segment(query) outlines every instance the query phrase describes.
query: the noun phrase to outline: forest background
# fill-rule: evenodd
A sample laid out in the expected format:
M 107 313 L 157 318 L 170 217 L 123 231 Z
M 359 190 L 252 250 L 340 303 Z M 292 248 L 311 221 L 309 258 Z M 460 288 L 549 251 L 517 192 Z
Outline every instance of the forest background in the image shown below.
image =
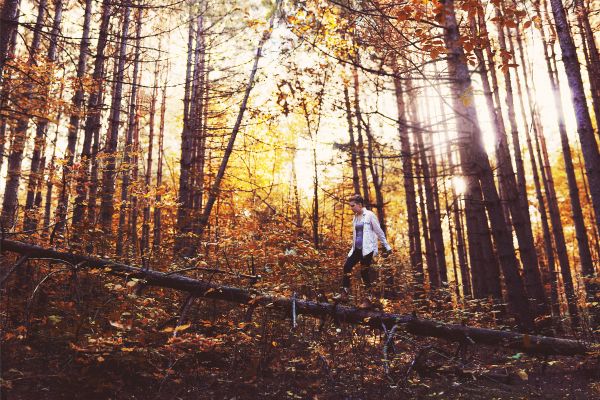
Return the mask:
M 600 111 L 600 56 L 597 45 L 600 4 L 597 0 L 425 0 L 235 1 L 201 0 L 160 4 L 147 0 L 108 1 L 3 0 L 0 33 L 0 160 L 1 225 L 3 240 L 20 241 L 73 254 L 102 257 L 141 268 L 301 299 L 331 302 L 341 283 L 342 265 L 350 245 L 352 216 L 346 199 L 360 193 L 377 216 L 395 252 L 389 259 L 376 258 L 378 306 L 381 310 L 471 325 L 595 341 L 600 319 L 600 154 L 598 150 Z M 112 383 L 92 380 L 82 389 L 94 395 L 119 397 L 117 386 L 136 397 L 148 386 L 192 396 L 208 389 L 224 396 L 242 389 L 256 395 L 318 396 L 324 393 L 395 393 L 446 392 L 452 383 L 425 384 L 413 369 L 424 345 L 416 342 L 391 366 L 374 355 L 387 339 L 372 339 L 367 328 L 344 328 L 301 319 L 302 335 L 287 334 L 287 326 L 267 310 L 242 309 L 161 288 L 146 287 L 144 280 L 107 277 L 104 270 L 6 251 L 2 257 L 2 393 L 25 398 L 33 388 L 25 383 L 47 364 L 68 365 L 55 374 L 60 384 L 41 377 L 36 382 L 58 398 L 80 382 L 67 371 L 79 370 L 83 378 L 116 371 L 125 363 L 140 372 Z M 306 387 L 284 374 L 295 370 L 295 362 L 314 372 L 316 382 Z M 534 362 L 512 354 L 497 362 L 522 373 Z M 350 303 L 367 295 L 356 278 Z M 488 368 L 494 357 L 484 354 L 475 369 Z M 390 369 L 406 376 L 403 386 L 392 379 Z M 222 379 L 244 388 L 216 389 Z M 598 385 L 585 380 L 581 390 L 598 391 Z M 337 365 L 362 373 L 361 382 Z M 296 382 L 299 392 L 289 392 L 283 382 Z M 26 362 L 17 357 L 25 349 L 33 355 Z M 286 350 L 289 363 L 273 360 Z M 362 353 L 374 364 L 353 358 Z M 199 385 L 190 372 L 207 380 Z

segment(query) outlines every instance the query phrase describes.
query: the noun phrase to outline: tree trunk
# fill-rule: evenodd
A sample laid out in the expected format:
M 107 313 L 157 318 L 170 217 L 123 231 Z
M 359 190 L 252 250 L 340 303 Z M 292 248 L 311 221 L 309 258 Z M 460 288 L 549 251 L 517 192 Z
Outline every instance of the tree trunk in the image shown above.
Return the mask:
M 512 223 L 518 240 L 520 255 L 522 260 L 525 284 L 528 295 L 534 300 L 536 314 L 548 314 L 549 312 L 540 274 L 529 214 L 527 197 L 525 191 L 525 179 L 523 174 L 520 182 L 516 182 L 501 108 L 499 91 L 496 86 L 495 65 L 492 56 L 488 54 L 489 71 L 494 82 L 494 93 L 488 81 L 482 50 L 475 50 L 482 66 L 481 77 L 489 113 L 495 129 L 497 143 L 496 148 L 496 155 L 500 176 L 500 182 L 510 214 Z M 519 162 L 523 168 L 523 161 L 520 156 L 520 150 L 512 90 L 511 77 L 507 66 L 502 66 L 507 92 L 507 105 L 509 109 L 509 118 L 513 139 L 514 149 L 519 155 L 515 157 L 517 161 L 517 176 L 521 175 Z M 479 27 L 483 36 L 487 38 L 487 31 L 484 20 L 483 9 L 479 8 Z M 501 49 L 506 52 L 506 44 L 504 39 L 502 22 L 499 26 Z M 476 33 L 472 18 L 471 23 L 472 32 Z
M 72 178 L 72 167 L 73 167 L 81 115 L 84 101 L 84 92 L 83 81 L 86 74 L 87 64 L 87 60 L 90 44 L 89 34 L 90 30 L 90 24 L 92 13 L 92 0 L 85 0 L 85 8 L 82 37 L 80 44 L 78 64 L 76 72 L 75 91 L 72 101 L 72 107 L 68 130 L 66 155 L 65 153 L 66 162 L 63 167 L 62 186 L 56 212 L 56 231 L 61 234 L 66 224 L 68 206 L 70 194 L 70 186 Z
M 594 134 L 582 80 L 579 62 L 577 58 L 576 49 L 569 28 L 565 11 L 561 0 L 549 0 L 555 20 L 556 32 L 561 49 L 563 62 L 572 98 L 572 104 L 575 112 L 575 116 L 579 138 L 582 146 L 582 151 L 590 186 L 591 197 L 596 219 L 596 224 L 600 229 L 600 154 Z
M 114 92 L 112 98 L 108 132 L 104 150 L 105 154 L 105 161 L 102 173 L 100 216 L 101 228 L 105 236 L 105 240 L 109 241 L 113 233 L 112 220 L 114 212 L 115 179 L 116 173 L 116 155 L 120 125 L 122 93 L 127 54 L 127 47 L 130 15 L 131 11 L 130 0 L 126 0 L 123 6 L 123 22 L 121 32 L 121 38 L 117 69 L 114 74 L 115 84 Z
M 536 146 L 539 157 L 539 161 L 542 166 L 542 179 L 544 183 L 552 225 L 552 229 L 555 241 L 557 255 L 560 268 L 571 321 L 572 327 L 578 327 L 580 322 L 576 299 L 566 244 L 560 213 L 558 206 L 553 176 L 551 171 L 549 159 L 543 134 L 540 133 L 536 138 Z
M 34 231 L 36 227 L 38 219 L 37 210 L 34 209 L 35 195 L 41 178 L 39 168 L 40 161 L 43 155 L 42 148 L 46 142 L 44 137 L 38 138 L 36 135 L 31 162 L 24 213 L 23 231 Z M 47 0 L 40 0 L 38 8 L 38 12 L 35 25 L 33 31 L 33 36 L 29 51 L 30 51 L 30 61 L 34 61 L 40 46 L 42 30 L 45 23 L 45 17 L 47 6 Z
M 18 205 L 18 194 L 20 182 L 23 153 L 27 137 L 27 132 L 30 115 L 24 115 L 19 121 L 15 132 L 10 154 L 8 159 L 7 174 L 7 179 L 3 201 L 0 223 L 5 228 L 11 229 L 16 221 Z M 55 4 L 55 14 L 54 16 L 47 56 L 48 60 L 48 65 L 52 66 L 56 59 L 56 53 L 59 33 L 62 20 L 63 2 L 59 0 Z M 45 137 L 47 130 L 48 120 L 44 115 L 43 109 L 36 128 L 36 138 L 35 143 L 41 147 L 41 140 Z M 27 100 L 32 100 L 33 83 L 26 88 Z M 46 97 L 47 87 L 40 88 L 41 96 Z M 38 99 L 41 108 L 45 108 L 44 99 Z M 29 61 L 30 65 L 34 65 L 34 55 L 32 54 Z M 51 69 L 51 74 L 55 72 Z
M 126 231 L 126 218 L 130 208 L 130 195 L 129 191 L 130 187 L 132 156 L 134 136 L 136 128 L 138 102 L 137 98 L 138 94 L 138 82 L 140 58 L 141 27 L 142 25 L 142 9 L 138 7 L 136 18 L 136 33 L 135 50 L 133 64 L 133 81 L 131 85 L 131 93 L 129 103 L 128 121 L 126 133 L 126 138 L 123 153 L 123 162 L 124 166 L 122 173 L 119 214 L 116 248 L 116 254 L 119 256 L 123 254 L 125 242 L 132 238 L 124 238 Z
M 163 157 L 164 143 L 165 121 L 167 90 L 167 80 L 166 77 L 163 87 L 160 114 L 159 132 L 158 143 L 157 170 L 156 177 L 156 189 L 157 193 L 155 197 L 153 220 L 153 250 L 155 253 L 159 252 L 162 239 L 161 231 L 162 229 L 162 215 L 161 211 L 163 170 Z M 168 70 L 166 75 L 168 76 Z
M 349 141 L 351 160 L 352 178 L 353 186 L 355 194 L 361 194 L 360 185 L 360 180 L 358 172 L 357 150 L 354 135 L 351 106 L 350 104 L 349 93 L 348 87 L 346 82 L 344 82 L 344 93 L 345 107 L 348 126 L 349 137 Z
M 473 92 L 470 76 L 461 42 L 455 15 L 453 0 L 443 0 L 445 32 L 444 38 L 448 52 L 448 67 L 450 75 L 453 79 L 452 86 L 454 101 L 454 106 L 457 116 L 462 149 L 461 156 L 467 175 L 479 177 L 491 224 L 492 233 L 494 237 L 506 285 L 509 308 L 515 316 L 519 325 L 528 330 L 533 329 L 533 320 L 528 304 L 526 292 L 521 278 L 511 235 L 505 221 L 489 161 L 483 145 L 473 98 Z
M 592 101 L 596 123 L 596 128 L 600 135 L 600 55 L 595 40 L 594 33 L 591 26 L 589 16 L 589 10 L 585 5 L 583 0 L 574 0 L 575 11 L 580 25 L 580 33 L 585 52 L 587 56 L 586 61 L 591 89 Z
M 193 52 L 194 56 L 193 63 L 189 63 L 186 72 L 186 89 L 184 95 L 184 111 L 188 110 L 184 115 L 184 124 L 181 137 L 180 168 L 177 219 L 177 237 L 175 243 L 175 253 L 182 252 L 187 255 L 193 254 L 192 239 L 188 236 L 192 232 L 193 188 L 193 181 L 194 135 L 199 122 L 197 117 L 198 109 L 196 102 L 198 92 L 200 68 L 199 64 L 202 48 L 200 44 L 202 39 L 201 22 L 200 14 L 196 19 L 196 38 L 194 47 L 192 36 L 188 36 L 188 63 Z M 190 23 L 189 32 L 193 31 L 191 12 L 190 8 Z
M 403 181 L 407 214 L 410 258 L 416 284 L 415 292 L 417 298 L 422 297 L 424 286 L 424 278 L 423 257 L 421 245 L 421 238 L 416 200 L 414 176 L 411 149 L 410 137 L 408 132 L 407 117 L 402 82 L 400 79 L 400 72 L 394 63 L 394 83 L 398 117 L 398 129 L 401 147 L 401 157 L 402 165 Z
M 507 331 L 448 324 L 438 321 L 420 319 L 414 315 L 401 315 L 360 309 L 335 303 L 324 303 L 273 296 L 263 292 L 213 284 L 178 274 L 149 271 L 108 260 L 61 252 L 10 240 L 1 240 L 0 245 L 3 251 L 9 251 L 35 258 L 50 258 L 89 268 L 100 268 L 114 275 L 143 280 L 147 285 L 185 291 L 196 296 L 211 298 L 242 304 L 268 306 L 284 311 L 289 316 L 294 308 L 297 314 L 313 315 L 322 318 L 332 318 L 338 322 L 363 325 L 376 329 L 390 330 L 397 325 L 403 325 L 408 332 L 423 336 L 437 337 L 456 342 L 506 347 L 531 354 L 562 355 L 579 355 L 592 354 L 599 349 L 596 343 L 589 345 L 573 340 L 523 334 Z
M 111 13 L 111 8 L 108 0 L 103 0 L 101 19 L 94 63 L 94 69 L 92 73 L 92 79 L 95 83 L 92 90 L 89 95 L 87 103 L 87 115 L 84 127 L 84 136 L 80 158 L 81 164 L 80 173 L 77 177 L 76 182 L 76 196 L 74 200 L 72 223 L 72 242 L 77 244 L 84 227 L 88 225 L 85 222 L 85 202 L 87 195 L 87 184 L 90 179 L 89 173 L 92 162 L 92 158 L 96 159 L 96 151 L 92 153 L 92 144 L 95 135 L 100 129 L 101 112 L 103 99 L 103 86 L 104 68 L 106 56 L 104 54 L 107 43 L 109 25 Z M 90 207 L 92 202 L 90 194 Z M 95 189 L 93 185 L 91 187 Z
M 257 70 L 259 60 L 262 54 L 262 49 L 264 44 L 270 36 L 270 31 L 273 26 L 276 13 L 277 14 L 281 0 L 277 0 L 273 12 L 270 17 L 269 28 L 263 35 L 259 43 L 254 60 L 254 62 L 241 104 L 240 109 L 223 157 L 218 171 L 208 196 L 207 202 L 200 219 L 199 234 L 201 235 L 206 227 L 214 204 L 219 194 L 221 185 L 229 159 L 233 150 L 236 138 L 240 128 L 244 113 L 246 109 L 248 100 L 254 81 Z
M 383 162 L 378 166 L 375 161 L 375 147 L 377 144 L 373 136 L 368 121 L 364 126 L 367 138 L 367 155 L 369 168 L 375 192 L 376 201 L 375 206 L 378 218 L 381 228 L 386 235 L 387 233 L 387 229 L 385 217 L 385 205 L 383 193 L 384 168 L 384 164 Z
M 419 206 L 421 221 L 421 225 L 423 229 L 423 238 L 425 245 L 425 256 L 430 289 L 439 289 L 441 285 L 434 247 L 431 237 L 431 230 L 428 222 L 425 201 L 425 197 L 423 193 L 423 175 L 424 175 L 422 163 L 418 158 L 415 162 L 415 168 L 417 188 L 417 192 L 419 199 Z M 414 154 L 418 154 L 419 150 L 416 143 L 413 146 Z
M 5 0 L 2 7 L 1 16 L 2 23 L 0 26 L 0 82 L 2 82 L 4 73 L 4 68 L 6 63 L 10 57 L 9 51 L 10 49 L 14 31 L 18 30 L 20 0 Z
M 434 288 L 441 288 L 443 284 L 447 284 L 447 273 L 443 239 L 439 216 L 436 211 L 433 185 L 434 187 L 434 178 L 430 166 L 427 153 L 424 145 L 423 136 L 425 132 L 421 127 L 416 107 L 415 100 L 410 103 L 412 110 L 413 120 L 411 124 L 413 127 L 413 136 L 415 139 L 417 153 L 420 159 L 420 163 L 425 194 L 425 202 L 429 232 L 430 244 L 432 253 L 431 262 L 436 265 L 428 270 L 436 275 L 431 281 Z
M 358 155 L 359 159 L 361 176 L 363 196 L 366 208 L 371 208 L 371 203 L 369 187 L 367 173 L 367 169 L 365 153 L 365 149 L 362 132 L 362 125 L 361 123 L 362 117 L 360 105 L 360 91 L 358 71 L 355 65 L 352 70 L 353 74 L 354 104 L 356 120 L 357 136 L 358 141 L 357 144 Z
M 154 76 L 152 92 L 150 101 L 148 131 L 148 151 L 146 163 L 146 168 L 144 178 L 144 189 L 145 193 L 149 193 L 151 189 L 153 162 L 154 140 L 156 106 L 159 86 L 159 62 L 158 57 L 155 63 Z M 150 210 L 151 206 L 149 197 L 143 196 L 143 202 L 144 206 L 143 209 L 142 232 L 140 244 L 140 251 L 143 258 L 146 259 L 149 252 L 150 236 Z M 160 45 L 158 54 L 160 54 Z
M 556 263 L 548 219 L 548 215 L 542 192 L 538 167 L 538 164 L 535 157 L 535 152 L 529 129 L 527 117 L 527 112 L 523 100 L 523 92 L 520 79 L 517 72 L 516 77 L 521 110 L 521 117 L 525 126 L 525 132 L 529 158 L 531 163 L 534 183 L 541 220 L 544 243 L 546 255 L 548 278 L 550 286 L 550 304 L 553 315 L 556 317 L 560 316 L 560 306 L 557 287 L 558 281 L 555 267 Z M 531 116 L 531 126 L 536 137 L 538 134 L 538 125 L 536 120 L 538 112 L 534 104 L 533 98 L 529 84 L 528 70 L 522 40 L 519 32 L 517 29 L 516 36 L 524 80 L 525 90 L 528 101 L 528 111 Z

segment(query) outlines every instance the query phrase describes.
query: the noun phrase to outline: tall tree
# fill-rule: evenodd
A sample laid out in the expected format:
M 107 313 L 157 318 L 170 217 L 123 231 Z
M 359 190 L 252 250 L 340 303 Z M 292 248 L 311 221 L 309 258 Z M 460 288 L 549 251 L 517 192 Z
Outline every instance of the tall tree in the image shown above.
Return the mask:
M 31 115 L 26 112 L 20 119 L 17 124 L 14 135 L 10 153 L 8 158 L 7 177 L 0 221 L 3 227 L 10 228 L 14 225 L 16 217 L 18 205 L 18 194 L 20 182 L 23 154 L 27 137 L 27 132 Z M 54 5 L 54 15 L 47 56 L 50 70 L 53 75 L 53 63 L 56 62 L 58 41 L 62 19 L 63 4 L 62 0 L 57 0 Z M 40 85 L 37 102 L 41 110 L 32 110 L 28 107 L 28 112 L 39 112 L 40 118 L 36 127 L 36 138 L 45 137 L 48 120 L 43 114 L 45 104 L 43 99 L 48 90 L 48 82 Z M 29 83 L 25 91 L 26 102 L 32 101 L 33 97 L 34 87 L 33 83 Z M 28 64 L 33 65 L 35 56 L 30 54 L 30 60 Z M 44 76 L 45 79 L 50 79 L 50 76 Z M 41 145 L 40 140 L 37 140 L 38 145 Z
M 403 84 L 400 78 L 400 72 L 396 60 L 393 60 L 393 80 L 396 100 L 398 119 L 398 130 L 401 148 L 400 153 L 402 165 L 403 182 L 405 194 L 405 200 L 407 212 L 409 247 L 409 251 L 412 269 L 415 276 L 416 288 L 416 294 L 419 298 L 423 293 L 424 276 L 423 257 L 416 199 L 414 176 L 410 138 L 408 129 L 407 114 Z
M 94 138 L 100 130 L 102 105 L 104 89 L 103 80 L 105 73 L 105 62 L 106 58 L 105 51 L 107 44 L 108 34 L 111 12 L 110 0 L 103 0 L 98 37 L 94 62 L 94 69 L 92 73 L 92 79 L 94 84 L 88 98 L 87 105 L 87 114 L 84 127 L 84 134 L 80 158 L 81 165 L 80 172 L 76 178 L 76 194 L 73 207 L 72 228 L 73 242 L 75 243 L 79 242 L 78 238 L 82 230 L 82 226 L 85 219 L 85 201 L 88 195 L 87 184 L 91 178 L 90 173 L 90 167 L 97 154 L 92 152 L 92 146 L 94 142 L 98 142 Z
M 126 0 L 122 5 L 123 15 L 123 20 L 122 24 L 117 68 L 114 74 L 115 85 L 112 100 L 109 121 L 109 128 L 105 144 L 104 151 L 106 156 L 102 174 L 100 218 L 101 229 L 109 238 L 112 234 L 112 219 L 114 211 L 115 178 L 116 174 L 116 154 L 120 124 L 120 120 L 122 96 L 127 55 L 127 49 L 131 4 L 130 0 Z
M 473 100 L 473 90 L 470 76 L 460 38 L 453 0 L 445 0 L 441 2 L 444 25 L 444 39 L 448 53 L 448 67 L 449 73 L 453 78 L 451 84 L 454 109 L 457 115 L 460 138 L 463 144 L 461 154 L 463 165 L 466 175 L 477 177 L 480 182 L 482 191 L 485 197 L 488 214 L 507 290 L 508 305 L 521 327 L 527 330 L 533 329 L 533 319 L 528 304 L 526 292 L 520 274 L 511 235 L 505 222 L 497 190 L 494 183 L 493 173 L 486 153 L 482 141 L 477 114 Z
M 70 192 L 70 185 L 72 178 L 72 170 L 74 162 L 82 109 L 84 102 L 84 78 L 86 74 L 87 66 L 87 60 L 90 44 L 89 33 L 90 35 L 90 23 L 92 15 L 92 9 L 93 5 L 92 0 L 86 0 L 84 13 L 83 30 L 79 50 L 79 55 L 76 73 L 75 87 L 74 95 L 72 99 L 72 108 L 68 126 L 67 147 L 65 157 L 65 162 L 63 168 L 62 185 L 56 213 L 57 232 L 62 232 L 66 224 L 67 214 Z
M 600 229 L 600 154 L 595 137 L 582 80 L 580 66 L 577 56 L 576 48 L 572 37 L 562 0 L 549 0 L 554 18 L 556 31 L 562 54 L 562 59 L 571 93 L 571 97 L 577 125 L 577 130 L 582 147 L 582 151 L 590 186 L 591 197 L 596 219 L 596 224 Z
M 41 178 L 37 167 L 43 154 L 41 139 L 45 144 L 45 138 L 36 138 L 37 142 L 34 145 L 34 150 L 32 156 L 30 171 L 27 188 L 27 195 L 24 210 L 24 216 L 23 231 L 33 231 L 37 225 L 38 216 L 34 214 L 34 210 L 35 194 Z M 32 41 L 30 47 L 30 62 L 35 63 L 36 54 L 39 50 L 43 27 L 45 23 L 45 17 L 47 9 L 47 0 L 41 0 L 38 6 L 38 10 Z
M 133 70 L 129 106 L 128 119 L 124 149 L 123 154 L 123 163 L 126 167 L 122 169 L 121 180 L 121 188 L 119 214 L 116 248 L 116 255 L 122 255 L 125 241 L 124 237 L 126 230 L 126 217 L 130 209 L 130 198 L 129 194 L 132 168 L 133 163 L 132 153 L 134 153 L 133 149 L 134 135 L 137 128 L 138 92 L 138 85 L 140 62 L 140 53 L 142 18 L 142 7 L 136 9 L 135 24 L 136 22 L 135 45 L 135 51 L 133 63 Z
M 0 26 L 0 82 L 2 82 L 4 73 L 4 68 L 6 63 L 9 58 L 9 52 L 14 32 L 18 29 L 20 0 L 5 0 L 2 7 L 1 16 L 2 23 Z
M 200 216 L 199 234 L 202 234 L 207 226 L 212 209 L 219 195 L 221 185 L 230 156 L 231 156 L 237 135 L 240 129 L 244 114 L 246 109 L 249 96 L 252 89 L 257 71 L 258 63 L 262 55 L 262 50 L 264 45 L 270 36 L 270 33 L 273 27 L 276 15 L 278 11 L 281 0 L 277 0 L 271 15 L 269 23 L 269 28 L 264 33 L 259 42 L 255 56 L 253 66 L 246 87 L 235 124 L 234 125 L 218 171 L 208 195 L 207 201 L 201 217 Z

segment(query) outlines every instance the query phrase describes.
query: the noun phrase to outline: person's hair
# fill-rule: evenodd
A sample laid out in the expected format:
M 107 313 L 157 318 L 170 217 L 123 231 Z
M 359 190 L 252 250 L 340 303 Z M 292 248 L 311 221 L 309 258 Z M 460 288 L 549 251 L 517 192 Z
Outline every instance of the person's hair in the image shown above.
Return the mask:
M 364 206 L 364 201 L 363 197 L 357 194 L 355 194 L 349 198 L 349 202 L 351 202 L 359 204 L 362 206 Z

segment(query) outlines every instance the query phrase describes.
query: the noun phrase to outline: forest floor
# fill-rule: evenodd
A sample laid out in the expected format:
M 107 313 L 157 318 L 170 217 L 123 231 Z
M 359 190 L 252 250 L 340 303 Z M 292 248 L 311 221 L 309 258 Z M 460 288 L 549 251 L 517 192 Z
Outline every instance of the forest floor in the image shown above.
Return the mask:
M 471 345 L 464 347 L 443 340 L 413 336 L 399 328 L 391 341 L 380 331 L 299 315 L 296 327 L 280 312 L 268 307 L 253 308 L 210 299 L 194 299 L 182 314 L 187 295 L 168 289 L 140 287 L 138 283 L 107 275 L 100 269 L 74 271 L 53 261 L 30 261 L 27 269 L 14 273 L 0 292 L 1 399 L 276 399 L 600 399 L 600 360 L 597 355 L 568 357 L 560 356 L 537 357 L 501 348 Z M 186 272 L 197 278 L 289 296 L 295 292 L 302 298 L 324 301 L 334 293 L 341 274 L 340 262 L 345 254 L 342 246 L 330 245 L 331 251 L 314 252 L 309 244 L 292 246 L 282 235 L 272 235 L 254 247 L 240 241 L 221 252 L 214 251 L 202 265 L 263 276 L 254 282 L 239 276 L 202 271 Z M 483 303 L 457 305 L 455 296 L 448 294 L 440 300 L 416 307 L 410 293 L 410 279 L 396 273 L 392 284 L 385 268 L 407 271 L 396 266 L 403 260 L 378 261 L 380 281 L 396 290 L 396 300 L 382 300 L 383 310 L 404 314 L 416 311 L 425 318 L 499 329 L 515 329 L 509 322 L 497 320 L 494 312 Z M 261 259 L 255 248 L 265 248 L 279 248 L 261 254 L 276 254 L 274 259 Z M 358 305 L 361 293 L 355 282 L 353 302 Z M 1 264 L 10 266 L 15 261 L 6 254 Z M 165 263 L 169 270 L 181 270 L 182 266 Z M 242 248 L 254 253 L 241 256 Z
M 385 336 L 369 329 L 300 317 L 296 328 L 292 329 L 289 322 L 270 309 L 256 310 L 251 322 L 245 323 L 243 311 L 224 302 L 197 300 L 188 314 L 194 316 L 174 334 L 174 325 L 147 321 L 121 310 L 99 317 L 85 328 L 81 322 L 100 312 L 96 308 L 81 313 L 73 301 L 45 299 L 49 314 L 30 318 L 33 323 L 2 331 L 2 399 L 199 399 L 255 399 L 402 399 L 406 398 L 475 399 L 600 399 L 600 366 L 596 357 L 534 357 L 519 353 L 480 346 L 461 348 L 457 345 L 429 338 L 419 338 L 400 332 L 384 356 Z M 147 309 L 158 320 L 170 321 L 156 310 Z M 121 299 L 103 298 L 104 303 Z M 159 291 L 153 294 L 155 299 L 161 297 Z

